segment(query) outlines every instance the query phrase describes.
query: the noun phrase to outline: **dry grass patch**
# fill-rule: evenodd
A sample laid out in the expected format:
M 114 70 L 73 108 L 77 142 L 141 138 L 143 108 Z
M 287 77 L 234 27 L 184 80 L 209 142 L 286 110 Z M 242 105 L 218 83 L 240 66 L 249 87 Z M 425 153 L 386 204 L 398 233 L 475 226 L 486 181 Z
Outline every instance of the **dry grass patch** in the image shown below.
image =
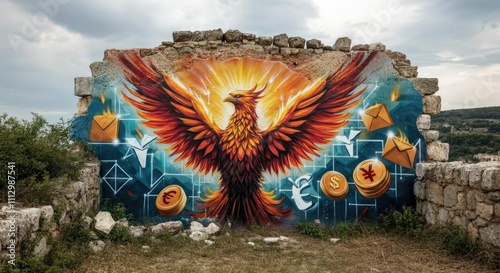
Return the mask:
M 216 272 L 220 273 L 251 272 L 395 272 L 401 273 L 406 272 L 496 272 L 483 265 L 473 261 L 446 255 L 424 244 L 399 236 L 374 234 L 341 241 L 335 244 L 327 240 L 302 235 L 295 231 L 270 229 L 259 229 L 251 231 L 232 231 L 215 239 L 213 245 L 192 241 L 188 238 L 181 236 L 166 237 L 153 241 L 123 245 L 108 245 L 104 251 L 91 255 L 76 272 Z M 277 245 L 263 244 L 262 237 L 285 236 L 290 238 L 290 242 L 283 242 Z M 142 248 L 143 245 L 148 245 L 149 249 Z M 254 246 L 247 243 L 254 242 Z

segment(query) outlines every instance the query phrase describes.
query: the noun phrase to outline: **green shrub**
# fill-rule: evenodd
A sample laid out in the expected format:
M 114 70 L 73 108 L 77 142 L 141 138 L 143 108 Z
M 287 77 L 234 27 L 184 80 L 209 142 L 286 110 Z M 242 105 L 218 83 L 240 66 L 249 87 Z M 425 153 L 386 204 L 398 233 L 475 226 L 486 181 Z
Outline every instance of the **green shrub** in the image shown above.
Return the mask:
M 369 234 L 372 234 L 376 227 L 372 224 L 362 221 L 356 221 L 349 223 L 344 223 L 342 222 L 332 227 L 331 232 L 333 236 L 343 239 L 345 239 L 362 236 Z
M 127 213 L 127 210 L 124 204 L 110 199 L 108 198 L 104 198 L 106 199 L 103 199 L 99 207 L 100 212 L 101 211 L 109 211 L 115 221 L 124 218 L 128 220 L 132 220 L 134 218 L 132 213 Z
M 0 173 L 6 174 L 8 169 L 8 162 L 15 162 L 16 194 L 17 200 L 29 203 L 32 201 L 23 199 L 31 194 L 26 192 L 41 182 L 40 188 L 34 189 L 34 191 L 43 192 L 51 186 L 45 181 L 66 175 L 73 179 L 77 178 L 83 157 L 83 150 L 79 148 L 77 143 L 72 142 L 68 137 L 69 129 L 67 122 L 62 121 L 56 124 L 49 124 L 41 115 L 33 114 L 32 121 L 20 120 L 3 113 L 0 117 Z M 1 197 L 5 203 L 5 192 L 7 188 L 7 175 L 0 175 L 0 187 Z M 43 198 L 38 198 L 37 203 Z M 49 202 L 53 200 L 44 200 Z
M 389 232 L 393 232 L 402 235 L 406 235 L 409 237 L 416 237 L 422 234 L 423 228 L 423 224 L 421 220 L 420 215 L 411 207 L 403 206 L 402 211 L 393 210 L 385 214 L 381 214 L 379 217 L 381 227 L 384 231 Z
M 134 239 L 132 234 L 131 233 L 129 228 L 122 225 L 116 224 L 113 228 L 109 234 L 103 236 L 104 239 L 107 239 L 113 242 L 118 243 L 131 243 Z
M 328 235 L 326 228 L 318 224 L 307 222 L 302 222 L 297 224 L 296 228 L 301 234 L 317 238 L 326 238 Z

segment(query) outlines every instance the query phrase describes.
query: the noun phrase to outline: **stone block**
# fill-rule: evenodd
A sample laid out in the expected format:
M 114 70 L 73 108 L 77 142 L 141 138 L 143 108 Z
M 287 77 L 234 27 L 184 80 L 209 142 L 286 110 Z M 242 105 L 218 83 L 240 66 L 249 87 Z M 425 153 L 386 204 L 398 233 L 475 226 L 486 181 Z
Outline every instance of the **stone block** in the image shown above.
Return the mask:
M 272 55 L 276 55 L 280 53 L 280 48 L 275 46 L 264 46 L 264 51 L 268 54 Z
M 494 190 L 500 190 L 500 168 L 496 167 L 488 167 L 490 168 L 486 168 L 482 174 L 482 186 L 483 190 L 491 191 Z
M 446 225 L 449 221 L 449 213 L 447 209 L 445 208 L 439 208 L 438 213 L 437 220 L 439 225 Z
M 306 48 L 311 49 L 321 49 L 323 45 L 322 44 L 320 40 L 316 39 L 310 39 L 312 40 L 307 40 L 306 44 Z
M 467 219 L 470 220 L 475 220 L 477 217 L 477 213 L 476 215 L 475 211 L 467 210 L 465 214 Z
M 466 217 L 460 216 L 456 216 L 454 217 L 453 218 L 453 224 L 454 224 L 464 229 L 464 231 L 467 227 L 467 222 L 465 218 Z
M 429 130 L 431 126 L 431 119 L 430 115 L 424 114 L 418 117 L 416 122 L 418 130 Z
M 479 235 L 479 231 L 477 227 L 472 223 L 469 223 L 467 227 L 467 233 L 470 239 L 474 241 L 478 239 Z
M 205 30 L 204 32 L 205 38 L 209 41 L 222 41 L 224 33 L 223 33 L 222 29 L 218 28 L 219 29 L 209 30 Z
M 213 223 L 210 223 L 205 229 L 207 234 L 210 235 L 214 235 L 219 233 L 220 232 L 220 228 L 217 224 Z
M 476 165 L 472 165 L 469 175 L 469 186 L 476 189 L 481 189 L 482 187 L 482 175 L 483 169 L 479 167 L 479 166 L 477 163 Z
M 369 51 L 385 51 L 386 47 L 385 45 L 379 42 L 377 43 L 373 43 L 369 45 Z
M 496 202 L 500 203 L 500 191 L 496 191 L 498 192 L 492 192 L 488 193 L 487 198 L 492 201 L 495 202 Z
M 450 162 L 444 163 L 443 168 L 444 180 L 446 183 L 457 184 L 457 183 L 460 179 L 460 167 L 464 164 L 460 161 L 456 161 L 454 162 Z
M 477 200 L 476 199 L 476 191 L 471 191 L 467 192 L 467 208 L 475 211 L 476 209 Z
M 423 102 L 423 113 L 426 114 L 432 115 L 440 113 L 441 107 L 441 97 L 437 95 L 427 95 L 422 98 Z
M 472 167 L 470 164 L 464 164 L 459 168 L 460 176 L 458 183 L 459 185 L 463 185 L 465 186 L 469 185 L 469 175 L 471 171 Z
M 452 185 L 448 185 L 450 186 L 445 187 L 443 192 L 444 198 L 444 206 L 448 207 L 452 207 L 456 205 L 458 202 L 458 195 L 456 187 Z
M 467 201 L 465 193 L 458 193 L 457 196 L 457 200 L 456 209 L 462 211 L 464 211 L 466 208 Z
M 189 236 L 192 240 L 197 241 L 204 241 L 208 239 L 209 237 L 207 233 L 202 231 L 193 231 Z
M 479 229 L 480 238 L 485 242 L 493 245 L 500 248 L 500 224 L 492 224 L 487 227 Z
M 425 217 L 425 221 L 429 224 L 434 225 L 437 223 L 437 217 L 438 213 L 437 206 L 431 203 L 432 202 L 427 202 Z
M 273 38 L 269 36 L 260 36 L 256 38 L 256 42 L 258 45 L 265 46 L 271 46 L 273 42 Z
M 41 212 L 42 212 L 40 208 L 27 208 L 19 210 L 21 211 L 19 212 L 26 215 L 25 216 L 29 221 L 30 227 L 31 225 L 31 231 L 34 232 L 38 231 L 40 227 L 39 225 L 41 216 Z
M 178 58 L 179 56 L 178 52 L 177 51 L 174 47 L 166 47 L 162 52 L 163 55 L 169 60 L 174 60 Z
M 283 34 L 275 35 L 273 38 L 273 45 L 279 47 L 288 47 L 288 37 L 285 33 L 281 33 Z
M 494 207 L 494 212 L 496 217 L 500 217 L 500 202 L 499 204 L 495 204 Z
M 425 184 L 420 181 L 416 181 L 414 184 L 414 193 L 417 199 L 424 200 L 425 198 Z
M 476 213 L 481 217 L 487 220 L 491 220 L 493 218 L 494 212 L 494 206 L 491 204 L 481 203 L 477 203 L 476 208 Z
M 249 41 L 255 41 L 256 37 L 256 35 L 252 33 L 242 33 L 243 39 L 245 39 Z
M 279 49 L 280 54 L 284 56 L 285 57 L 289 57 L 291 54 L 291 48 L 285 47 L 283 47 Z
M 184 42 L 191 41 L 192 37 L 192 32 L 190 31 L 174 31 L 173 34 L 173 41 L 176 42 Z
M 397 71 L 399 72 L 400 76 L 404 77 L 405 78 L 414 78 L 418 76 L 418 67 L 416 66 L 404 66 L 402 67 L 398 67 Z
M 404 60 L 406 59 L 406 55 L 403 53 L 396 51 L 387 50 L 383 53 L 386 55 L 391 59 L 394 60 Z
M 75 77 L 74 80 L 74 95 L 77 96 L 82 97 L 87 96 L 91 96 L 93 95 L 92 82 L 92 77 Z
M 428 200 L 436 204 L 441 206 L 444 205 L 444 197 L 443 188 L 438 184 L 434 182 L 430 182 L 427 184 L 426 191 L 426 195 Z
M 428 143 L 427 146 L 427 160 L 432 161 L 444 162 L 448 160 L 449 156 L 449 144 L 447 143 L 443 143 L 439 141 L 433 141 L 435 142 Z
M 333 46 L 333 49 L 336 50 L 344 52 L 349 52 L 351 47 L 351 39 L 347 37 L 342 37 L 338 38 Z
M 80 115 L 84 115 L 88 113 L 88 108 L 92 101 L 93 96 L 83 96 L 79 98 L 77 104 L 77 114 Z
M 418 180 L 422 180 L 426 178 L 429 171 L 430 173 L 431 171 L 435 165 L 435 163 L 417 163 L 415 169 L 415 173 L 416 177 Z
M 52 219 L 54 215 L 54 210 L 52 206 L 48 205 L 40 207 L 41 215 L 41 219 L 43 219 L 45 221 L 52 221 Z
M 439 90 L 438 82 L 438 78 L 413 78 L 409 80 L 413 83 L 413 84 L 416 90 L 423 95 L 431 95 L 435 93 Z
M 357 44 L 352 47 L 352 51 L 368 51 L 369 49 L 369 45 L 367 44 Z
M 192 41 L 197 41 L 195 42 L 203 41 L 207 40 L 205 36 L 205 32 L 203 31 L 196 31 L 192 32 Z
M 487 226 L 489 222 L 485 219 L 481 217 L 477 217 L 474 221 L 474 224 L 478 227 L 483 227 Z
M 226 42 L 229 43 L 238 42 L 242 42 L 243 38 L 243 34 L 238 30 L 227 30 L 223 37 Z
M 248 44 L 240 46 L 240 49 L 245 50 L 251 51 L 253 52 L 264 53 L 264 48 L 262 46 L 258 45 L 255 45 Z
M 304 38 L 298 37 L 290 37 L 288 40 L 289 47 L 294 48 L 304 48 L 306 40 Z
M 105 211 L 101 211 L 94 217 L 95 223 L 95 224 L 94 228 L 106 234 L 109 234 L 115 225 L 116 223 L 113 219 L 110 213 Z
M 439 131 L 435 130 L 427 130 L 423 132 L 424 140 L 425 138 L 426 143 L 432 142 L 438 140 L 439 136 Z

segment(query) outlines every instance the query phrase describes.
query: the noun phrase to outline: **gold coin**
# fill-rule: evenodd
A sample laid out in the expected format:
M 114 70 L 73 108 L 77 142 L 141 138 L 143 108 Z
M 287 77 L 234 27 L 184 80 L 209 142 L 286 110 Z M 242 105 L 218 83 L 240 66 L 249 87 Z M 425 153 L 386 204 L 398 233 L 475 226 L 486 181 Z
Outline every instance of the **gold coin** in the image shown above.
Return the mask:
M 338 172 L 334 171 L 328 171 L 321 177 L 320 187 L 323 193 L 328 197 L 332 199 L 337 200 L 344 198 L 347 194 L 348 190 L 348 185 L 347 180 L 344 175 Z
M 161 190 L 156 199 L 156 206 L 161 216 L 170 217 L 180 213 L 184 208 L 187 201 L 187 197 L 184 191 L 181 186 L 175 185 L 170 185 Z
M 386 193 L 390 186 L 391 182 L 391 178 L 390 174 L 387 169 L 383 163 L 377 160 L 368 159 L 358 164 L 354 171 L 353 176 L 356 187 L 360 193 L 364 196 L 368 198 L 377 198 Z
M 356 185 L 361 187 L 367 189 L 378 187 L 381 182 L 385 179 L 387 174 L 387 170 L 385 166 L 380 161 L 376 160 L 368 159 L 358 164 L 354 171 L 354 176 L 353 174 L 354 181 Z

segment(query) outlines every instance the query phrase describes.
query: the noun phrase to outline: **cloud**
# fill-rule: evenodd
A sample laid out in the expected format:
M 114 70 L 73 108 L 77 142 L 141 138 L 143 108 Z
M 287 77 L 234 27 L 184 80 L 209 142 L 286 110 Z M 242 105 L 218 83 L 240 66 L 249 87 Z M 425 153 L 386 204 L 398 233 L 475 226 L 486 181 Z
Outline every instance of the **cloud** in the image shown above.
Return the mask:
M 117 0 L 104 1 L 48 0 L 0 0 L 0 59 L 0 94 L 2 98 L 1 112 L 7 111 L 11 115 L 29 118 L 32 111 L 49 115 L 57 120 L 56 114 L 75 113 L 77 98 L 73 94 L 73 77 L 90 75 L 89 64 L 102 59 L 104 50 L 110 48 L 125 48 L 154 47 L 166 40 L 172 40 L 171 31 L 180 30 L 236 29 L 262 36 L 272 36 L 283 33 L 293 36 L 321 39 L 325 45 L 332 45 L 338 37 L 349 36 L 354 44 L 380 42 L 386 44 L 389 49 L 400 51 L 406 54 L 413 64 L 419 66 L 419 77 L 436 77 L 440 79 L 440 94 L 443 99 L 443 109 L 492 105 L 500 105 L 498 93 L 500 53 L 500 3 L 496 0 L 485 0 L 480 2 L 432 0 L 412 1 L 388 0 L 368 1 L 354 0 L 337 3 L 333 1 L 309 0 L 283 0 L 277 1 L 251 0 L 219 0 L 215 1 L 193 0 L 171 1 L 150 0 L 125 2 Z M 460 99 L 475 94 L 466 102 Z

